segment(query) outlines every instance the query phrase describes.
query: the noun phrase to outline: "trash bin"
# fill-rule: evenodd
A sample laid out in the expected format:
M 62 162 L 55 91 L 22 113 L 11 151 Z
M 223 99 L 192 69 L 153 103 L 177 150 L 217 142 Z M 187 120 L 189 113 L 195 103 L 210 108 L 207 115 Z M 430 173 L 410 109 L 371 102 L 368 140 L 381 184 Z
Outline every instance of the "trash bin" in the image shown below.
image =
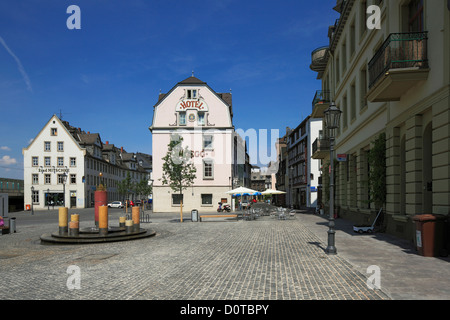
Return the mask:
M 191 211 L 191 221 L 194 222 L 198 222 L 198 210 L 194 209 L 192 210 Z
M 9 220 L 10 235 L 11 234 L 16 232 L 16 219 L 15 217 L 11 217 Z
M 413 221 L 415 221 L 416 227 L 416 238 L 415 236 L 416 247 L 420 255 L 427 257 L 433 257 L 438 256 L 442 248 L 443 242 L 443 217 L 436 216 L 431 214 L 424 214 L 420 215 L 413 216 Z

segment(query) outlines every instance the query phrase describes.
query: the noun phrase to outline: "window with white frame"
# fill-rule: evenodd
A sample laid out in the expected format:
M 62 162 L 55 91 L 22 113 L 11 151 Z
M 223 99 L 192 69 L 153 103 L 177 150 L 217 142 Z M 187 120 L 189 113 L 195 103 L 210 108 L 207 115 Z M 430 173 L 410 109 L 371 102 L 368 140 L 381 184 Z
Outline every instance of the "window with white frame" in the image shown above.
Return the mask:
M 186 125 L 186 112 L 179 112 L 179 125 Z
M 70 174 L 70 183 L 72 184 L 76 184 L 76 174 Z
M 207 149 L 209 150 L 213 149 L 213 136 L 211 135 L 204 135 L 203 138 L 203 149 Z
M 39 191 L 37 190 L 33 190 L 32 193 L 32 199 L 33 203 L 39 203 Z
M 71 157 L 70 160 L 70 166 L 72 167 L 76 167 L 76 158 L 75 157 Z
M 213 161 L 211 160 L 203 160 L 203 179 L 214 179 L 213 165 Z
M 51 128 L 51 136 L 56 136 L 57 134 L 57 128 Z
M 203 112 L 198 112 L 198 125 L 202 125 L 201 126 L 205 125 L 205 113 Z
M 65 182 L 65 175 L 63 174 L 58 174 L 57 179 L 57 183 L 60 184 L 64 184 Z
M 44 165 L 47 166 L 51 166 L 51 158 L 49 157 L 44 157 Z
M 45 174 L 44 176 L 44 180 L 45 184 L 51 184 L 51 175 L 49 174 Z
M 38 174 L 32 174 L 32 184 L 36 185 L 39 184 L 39 178 Z
M 62 166 L 64 166 L 64 157 L 58 157 L 57 160 L 57 165 L 61 167 Z
M 188 90 L 187 91 L 187 99 L 196 99 L 197 97 L 197 90 L 195 89 L 190 89 Z
M 64 142 L 60 141 L 58 141 L 57 146 L 57 150 L 60 151 L 64 151 Z
M 44 144 L 44 151 L 48 152 L 51 151 L 51 145 L 50 141 L 45 141 Z
M 39 164 L 38 158 L 37 156 L 33 156 L 32 159 L 32 166 L 38 166 Z

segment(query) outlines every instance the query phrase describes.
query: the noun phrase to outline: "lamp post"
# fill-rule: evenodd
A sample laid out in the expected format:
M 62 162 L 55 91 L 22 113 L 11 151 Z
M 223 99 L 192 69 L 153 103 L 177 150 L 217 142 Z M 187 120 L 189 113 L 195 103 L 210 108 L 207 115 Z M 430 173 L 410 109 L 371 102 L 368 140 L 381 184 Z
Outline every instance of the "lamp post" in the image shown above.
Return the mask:
M 65 185 L 67 177 L 67 174 L 64 172 L 63 176 L 62 174 L 63 179 L 62 183 L 63 181 L 63 207 L 65 207 L 65 196 L 66 198 L 65 191 Z
M 34 204 L 33 206 L 34 200 L 34 186 L 31 186 L 31 205 L 32 215 L 34 215 Z
M 49 191 L 50 191 L 48 187 L 47 192 L 47 199 L 48 211 L 49 209 L 49 204 L 50 206 L 49 199 L 49 195 L 50 197 Z
M 325 124 L 328 131 L 330 143 L 330 164 L 331 168 L 330 177 L 330 194 L 329 217 L 328 244 L 327 248 L 325 250 L 327 254 L 338 254 L 335 246 L 334 213 L 334 145 L 335 131 L 339 126 L 340 117 L 342 112 L 341 110 L 337 108 L 334 102 L 332 102 L 327 110 L 324 111 Z

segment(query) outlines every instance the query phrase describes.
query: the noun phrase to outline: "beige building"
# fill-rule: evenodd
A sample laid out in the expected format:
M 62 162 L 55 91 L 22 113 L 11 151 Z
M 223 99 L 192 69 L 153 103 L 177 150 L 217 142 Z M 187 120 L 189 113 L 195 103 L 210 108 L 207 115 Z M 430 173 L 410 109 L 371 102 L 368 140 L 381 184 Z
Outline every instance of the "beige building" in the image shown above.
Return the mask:
M 371 1 L 338 1 L 334 9 L 340 13 L 340 18 L 328 31 L 329 45 L 313 51 L 311 69 L 318 72 L 318 78 L 322 80 L 322 87 L 313 100 L 313 116 L 323 116 L 323 112 L 333 100 L 343 113 L 335 142 L 335 152 L 348 161 L 336 163 L 335 202 L 341 216 L 359 223 L 373 222 L 376 210 L 369 194 L 368 177 L 369 171 L 368 152 L 373 146 L 373 141 L 383 132 L 386 137 L 386 201 L 384 207 L 384 224 L 387 232 L 412 241 L 415 235 L 414 215 L 426 213 L 447 216 L 450 210 L 450 4 L 446 0 L 426 1 L 421 0 Z M 324 166 L 323 172 L 328 171 L 329 149 L 326 129 L 316 143 L 312 157 L 322 159 Z M 380 9 L 379 21 L 376 11 L 367 11 L 372 4 Z

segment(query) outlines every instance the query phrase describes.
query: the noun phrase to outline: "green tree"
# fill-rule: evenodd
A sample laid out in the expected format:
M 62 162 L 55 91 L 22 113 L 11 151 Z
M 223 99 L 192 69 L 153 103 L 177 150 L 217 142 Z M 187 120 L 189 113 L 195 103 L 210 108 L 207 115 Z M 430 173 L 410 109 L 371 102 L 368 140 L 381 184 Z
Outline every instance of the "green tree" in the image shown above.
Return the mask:
M 369 175 L 370 198 L 374 202 L 377 209 L 382 207 L 386 201 L 386 141 L 385 134 L 381 133 L 373 143 L 373 147 L 371 149 L 368 154 L 368 159 L 370 170 Z
M 164 162 L 162 167 L 163 171 L 162 178 L 160 179 L 164 185 L 169 185 L 172 190 L 180 195 L 180 221 L 183 222 L 183 190 L 192 185 L 196 176 L 196 169 L 191 160 L 191 152 L 186 145 L 185 149 L 182 146 L 183 137 L 176 135 L 168 145 L 168 151 L 165 157 L 161 158 Z
M 126 178 L 118 182 L 117 187 L 119 194 L 122 195 L 123 199 L 123 202 L 128 195 L 129 195 L 130 191 L 132 188 L 132 184 L 131 177 L 129 172 L 127 172 L 127 174 Z
M 138 182 L 134 183 L 132 188 L 135 193 L 139 196 L 139 200 L 140 199 L 143 197 L 148 198 L 148 195 L 152 193 L 152 186 L 147 182 L 150 182 L 146 179 L 143 179 Z M 143 207 L 143 203 L 141 203 L 141 207 Z

